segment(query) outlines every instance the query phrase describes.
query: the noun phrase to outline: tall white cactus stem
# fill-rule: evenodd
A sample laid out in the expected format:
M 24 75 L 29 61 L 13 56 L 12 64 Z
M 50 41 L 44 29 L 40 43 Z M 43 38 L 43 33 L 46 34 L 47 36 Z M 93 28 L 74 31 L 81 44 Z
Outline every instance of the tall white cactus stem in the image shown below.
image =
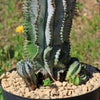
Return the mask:
M 48 13 L 47 21 L 45 33 L 46 43 L 46 48 L 44 52 L 44 60 L 45 68 L 48 72 L 50 75 L 51 77 L 53 74 L 53 65 L 51 57 L 51 53 L 53 46 L 52 48 L 53 36 L 53 19 L 55 11 L 54 5 L 55 7 L 54 2 L 54 0 L 48 0 L 48 4 L 47 2 L 48 6 L 48 11 L 47 9 Z

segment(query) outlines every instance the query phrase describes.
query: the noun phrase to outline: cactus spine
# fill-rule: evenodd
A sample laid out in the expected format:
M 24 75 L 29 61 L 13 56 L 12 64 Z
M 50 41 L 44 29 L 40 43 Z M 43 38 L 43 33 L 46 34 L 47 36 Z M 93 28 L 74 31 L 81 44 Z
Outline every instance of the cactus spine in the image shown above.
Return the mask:
M 65 68 L 66 70 L 66 66 L 69 62 L 71 58 L 70 55 L 70 44 L 69 40 L 70 32 L 72 24 L 72 20 L 74 13 L 75 8 L 76 0 L 23 0 L 23 6 L 24 24 L 24 30 L 27 36 L 27 40 L 28 42 L 25 50 L 27 51 L 27 47 L 31 46 L 29 45 L 35 45 L 32 47 L 37 47 L 37 52 L 36 54 L 31 61 L 32 61 L 33 64 L 29 64 L 29 59 L 27 63 L 25 60 L 23 61 L 18 62 L 17 67 L 19 75 L 23 77 L 25 79 L 29 78 L 35 85 L 37 80 L 36 77 L 36 73 L 38 74 L 40 71 L 45 77 L 47 74 L 47 73 L 53 78 L 55 79 L 54 72 L 53 70 L 56 68 L 60 68 L 60 69 L 57 73 L 61 70 L 64 70 L 62 71 L 63 73 Z M 27 78 L 25 77 L 25 73 L 27 74 Z M 30 79 L 33 75 L 34 79 Z M 29 56 L 26 52 L 27 56 L 28 58 Z M 32 69 L 32 71 L 28 70 L 31 69 Z M 22 64 L 22 62 L 24 63 L 26 64 Z M 23 67 L 20 67 L 21 66 Z

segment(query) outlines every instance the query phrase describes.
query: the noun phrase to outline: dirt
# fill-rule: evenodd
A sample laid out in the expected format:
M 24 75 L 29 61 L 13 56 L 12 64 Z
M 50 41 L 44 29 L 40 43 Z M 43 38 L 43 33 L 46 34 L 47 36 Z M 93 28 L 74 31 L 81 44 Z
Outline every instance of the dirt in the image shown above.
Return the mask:
M 22 78 L 18 75 L 17 71 L 7 72 L 7 73 L 2 75 L 0 78 L 2 80 L 1 83 L 1 84 L 4 90 L 5 89 L 7 91 L 12 93 L 16 95 L 30 98 L 41 99 L 47 99 L 60 98 L 64 98 L 74 96 L 80 95 L 93 90 L 99 87 L 100 85 L 100 73 L 96 70 L 93 68 L 89 66 L 89 67 L 86 69 L 92 73 L 89 73 L 93 76 L 89 79 L 90 80 L 85 83 L 87 84 L 82 84 L 77 86 L 72 84 L 73 83 L 69 84 L 67 81 L 61 82 L 57 81 L 52 83 L 52 85 L 50 86 L 41 86 L 41 87 L 34 90 L 29 90 L 31 89 L 27 87 L 26 84 Z
M 77 0 L 77 2 L 80 2 L 82 4 L 80 9 L 77 8 L 76 15 L 74 17 L 73 23 L 72 30 L 75 30 L 75 39 L 74 41 L 71 35 L 71 43 L 75 43 L 77 41 L 84 42 L 84 44 L 85 45 L 85 41 L 87 40 L 87 37 L 90 41 L 98 39 L 98 43 L 96 45 L 95 43 L 94 51 L 92 47 L 92 51 L 91 53 L 91 50 L 88 49 L 88 50 L 83 49 L 82 51 L 84 51 L 83 54 L 79 54 L 82 55 L 83 55 L 83 60 L 81 59 L 83 61 L 89 64 L 91 64 L 99 68 L 100 68 L 100 60 L 98 56 L 99 55 L 100 51 L 99 49 L 100 47 L 100 24 L 97 26 L 99 27 L 98 30 L 93 33 L 93 31 L 92 31 L 89 33 L 87 29 L 88 28 L 90 30 L 92 30 L 92 25 L 88 23 L 90 22 L 87 22 L 91 19 L 92 20 L 96 20 L 95 17 L 95 16 L 97 13 L 99 17 L 100 15 L 100 1 L 98 0 Z M 96 52 L 98 55 L 95 55 L 95 59 L 94 57 L 93 59 L 94 55 L 92 53 L 93 52 Z M 93 47 L 91 46 L 94 46 L 89 44 L 89 46 Z M 77 47 L 78 49 L 78 45 L 76 45 Z M 86 48 L 86 46 L 85 46 L 84 47 Z M 77 56 L 76 54 L 75 56 Z M 95 24 L 95 21 L 94 22 Z M 72 36 L 72 33 L 71 34 Z M 97 45 L 99 46 L 96 46 Z

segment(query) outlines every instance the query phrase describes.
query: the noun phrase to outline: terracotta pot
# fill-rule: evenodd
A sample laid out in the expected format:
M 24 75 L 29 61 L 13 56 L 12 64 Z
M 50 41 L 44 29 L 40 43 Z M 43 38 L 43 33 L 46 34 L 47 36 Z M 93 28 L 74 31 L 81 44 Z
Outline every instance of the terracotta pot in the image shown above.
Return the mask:
M 77 96 L 70 97 L 57 99 L 50 99 L 53 100 L 100 100 L 100 87 L 99 87 L 96 89 L 81 95 Z M 13 94 L 8 92 L 2 88 L 2 85 L 1 87 L 3 96 L 3 100 L 51 100 L 49 99 L 35 99 L 27 98 L 19 96 Z M 12 69 L 8 72 L 14 71 L 12 70 L 16 70 L 16 68 Z

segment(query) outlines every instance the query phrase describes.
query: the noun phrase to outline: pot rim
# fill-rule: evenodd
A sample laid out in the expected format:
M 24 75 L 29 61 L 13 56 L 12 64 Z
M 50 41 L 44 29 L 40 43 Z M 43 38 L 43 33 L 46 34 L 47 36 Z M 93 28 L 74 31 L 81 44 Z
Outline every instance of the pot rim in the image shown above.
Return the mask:
M 80 95 L 76 95 L 76 96 L 70 96 L 70 97 L 66 97 L 66 98 L 53 98 L 53 100 L 59 99 L 60 100 L 60 99 L 70 99 L 70 98 L 75 98 L 81 96 L 87 95 L 89 94 L 96 91 L 96 90 L 100 89 L 100 86 L 90 91 Z M 16 97 L 24 98 L 24 99 L 30 99 L 30 100 L 33 100 L 34 99 L 34 100 L 50 100 L 50 99 L 35 99 L 35 98 L 28 98 L 28 97 L 19 96 L 10 92 L 9 92 L 3 89 L 3 87 L 1 86 L 1 80 L 0 80 L 0 87 L 4 91 L 10 94 L 10 95 L 16 96 Z M 11 70 L 7 71 L 7 72 L 10 72 L 14 70 L 16 70 L 16 67 L 11 69 Z M 98 68 L 96 68 L 97 70 Z M 5 72 L 6 73 L 6 72 Z M 52 100 L 52 99 L 51 100 Z

